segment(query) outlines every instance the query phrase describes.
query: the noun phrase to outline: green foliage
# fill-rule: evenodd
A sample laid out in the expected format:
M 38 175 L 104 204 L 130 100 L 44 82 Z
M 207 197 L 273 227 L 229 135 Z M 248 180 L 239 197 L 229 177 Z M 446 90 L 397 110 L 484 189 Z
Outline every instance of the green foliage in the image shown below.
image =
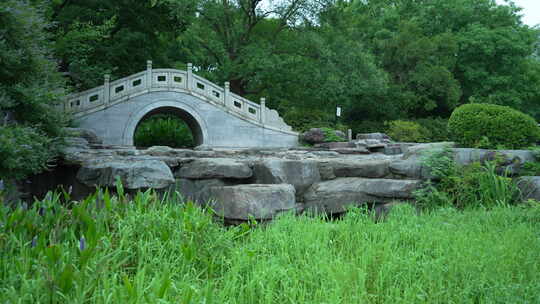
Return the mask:
M 402 142 L 415 142 L 419 143 L 423 142 L 427 142 L 429 137 L 429 131 L 423 127 L 418 123 L 410 121 L 396 120 L 388 123 L 388 127 L 387 134 L 394 140 Z
M 184 24 L 191 19 L 184 15 L 181 21 L 177 22 L 167 5 L 162 1 L 118 0 L 114 1 L 102 0 L 86 0 L 84 1 L 41 1 L 47 9 L 50 20 L 55 25 L 50 27 L 50 31 L 54 36 L 54 45 L 55 55 L 59 60 L 62 71 L 66 73 L 72 85 L 80 90 L 97 86 L 103 84 L 103 74 L 111 74 L 113 79 L 129 75 L 145 69 L 146 60 L 152 59 L 155 65 L 169 68 L 174 65 L 174 60 L 168 58 L 171 41 L 175 41 L 175 34 L 183 32 Z M 179 49 L 173 50 L 178 53 Z
M 288 215 L 280 216 L 268 225 L 243 225 L 226 228 L 212 220 L 211 213 L 179 200 L 177 195 L 162 198 L 150 191 L 134 195 L 130 201 L 122 192 L 117 197 L 105 191 L 99 191 L 83 201 L 67 205 L 60 203 L 61 196 L 69 202 L 69 195 L 50 194 L 42 201 L 37 201 L 29 208 L 9 209 L 0 201 L 0 303 L 213 303 L 415 303 L 419 302 L 432 303 L 537 303 L 540 299 L 540 243 L 537 232 L 540 228 L 540 208 L 496 207 L 488 211 L 475 209 L 460 212 L 450 207 L 419 215 L 411 206 L 395 206 L 386 221 L 377 223 L 362 210 L 352 209 L 342 220 L 329 222 L 322 218 Z
M 336 131 L 338 131 L 331 128 L 328 128 L 324 127 L 320 129 L 323 131 L 324 135 L 324 142 L 341 142 L 346 140 L 346 139 L 342 137 L 337 135 L 336 132 Z
M 51 139 L 38 130 L 27 127 L 18 127 L 8 127 L 0 128 L 0 161 L 0 177 L 10 179 L 21 179 L 33 173 L 42 171 L 47 168 L 47 163 L 56 155 L 57 151 L 51 149 Z
M 520 175 L 525 176 L 540 176 L 540 162 L 525 162 L 522 166 L 520 171 Z
M 536 160 L 532 162 L 525 162 L 522 166 L 520 171 L 520 175 L 523 176 L 540 176 L 540 147 L 536 147 L 529 148 L 532 152 L 535 157 Z
M 328 126 L 334 124 L 331 122 L 332 118 L 331 115 L 322 111 L 318 110 L 312 110 L 296 108 L 292 108 L 286 112 L 283 116 L 284 121 L 292 127 L 295 131 L 302 132 L 308 131 L 309 129 L 318 127 L 323 126 Z
M 351 128 L 353 132 L 353 134 L 366 133 L 378 133 L 376 132 L 385 133 L 387 132 L 388 125 L 383 121 L 365 120 L 364 120 L 359 120 L 355 121 L 349 122 Z
M 447 127 L 448 123 L 448 119 L 440 118 L 425 118 L 421 119 L 417 119 L 413 121 L 421 125 L 426 131 L 426 142 L 439 142 L 450 141 L 450 135 Z
M 168 146 L 174 148 L 191 148 L 195 146 L 195 144 L 191 130 L 183 120 L 171 115 L 154 115 L 140 123 L 135 132 L 134 139 L 135 146 L 141 147 L 162 146 Z
M 495 206 L 504 205 L 509 205 L 518 202 L 519 194 L 519 190 L 513 180 L 506 173 L 499 175 L 497 171 L 497 164 L 494 162 L 487 162 L 482 165 L 477 163 L 462 167 L 455 164 L 451 150 L 447 149 L 439 149 L 441 150 L 430 151 L 425 157 L 423 164 L 429 171 L 433 178 L 438 181 L 436 185 L 430 183 L 427 188 L 421 190 L 416 193 L 416 197 L 420 206 L 427 208 L 431 208 L 450 205 L 460 208 L 484 206 L 491 208 Z
M 533 118 L 512 108 L 489 104 L 468 104 L 458 107 L 452 114 L 448 123 L 448 128 L 451 135 L 454 140 L 466 147 L 493 148 L 503 147 L 511 149 L 526 147 L 537 142 L 540 138 L 540 129 Z
M 0 158 L 0 178 L 21 178 L 29 174 L 38 172 L 45 168 L 47 161 L 53 157 L 57 148 L 58 140 L 53 140 L 61 135 L 61 129 L 67 120 L 66 115 L 62 115 L 53 107 L 58 104 L 64 96 L 64 83 L 56 69 L 56 63 L 51 58 L 51 50 L 46 29 L 50 26 L 43 19 L 41 13 L 26 1 L 8 0 L 0 3 L 0 137 L 2 142 Z M 6 118 L 12 116 L 12 121 Z

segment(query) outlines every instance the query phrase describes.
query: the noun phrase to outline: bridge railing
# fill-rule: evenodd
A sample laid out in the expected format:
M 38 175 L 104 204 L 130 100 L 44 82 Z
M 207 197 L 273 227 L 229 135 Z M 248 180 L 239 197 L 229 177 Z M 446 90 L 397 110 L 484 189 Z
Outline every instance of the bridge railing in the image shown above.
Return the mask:
M 152 61 L 147 61 L 147 70 L 110 82 L 110 75 L 105 75 L 104 85 L 69 96 L 63 106 L 64 110 L 75 114 L 101 107 L 106 107 L 121 101 L 134 94 L 157 90 L 175 90 L 186 91 L 191 94 L 197 95 L 211 102 L 222 106 L 228 110 L 248 119 L 264 124 L 267 109 L 265 105 L 265 99 L 262 97 L 260 105 L 231 92 L 229 82 L 225 82 L 224 88 L 193 73 L 193 65 L 189 63 L 186 71 L 171 69 L 152 69 Z M 273 126 L 282 129 L 291 130 L 285 123 L 280 123 Z

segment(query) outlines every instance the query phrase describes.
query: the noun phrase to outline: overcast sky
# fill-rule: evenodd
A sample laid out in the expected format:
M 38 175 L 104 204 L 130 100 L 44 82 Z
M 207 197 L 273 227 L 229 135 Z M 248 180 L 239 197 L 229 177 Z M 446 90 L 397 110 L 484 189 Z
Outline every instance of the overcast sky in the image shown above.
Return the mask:
M 528 25 L 533 26 L 540 24 L 540 0 L 514 0 L 516 5 L 524 9 L 520 12 L 523 16 L 523 22 Z M 497 3 L 502 4 L 505 2 L 502 0 L 497 0 Z

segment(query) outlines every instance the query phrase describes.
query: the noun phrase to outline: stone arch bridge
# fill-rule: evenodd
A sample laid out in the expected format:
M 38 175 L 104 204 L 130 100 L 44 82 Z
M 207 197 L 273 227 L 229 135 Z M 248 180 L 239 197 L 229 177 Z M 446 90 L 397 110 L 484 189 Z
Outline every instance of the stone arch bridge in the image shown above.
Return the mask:
M 292 131 L 275 110 L 271 110 L 266 107 L 264 98 L 259 105 L 231 92 L 227 82 L 224 88 L 194 74 L 192 65 L 188 64 L 187 71 L 171 69 L 153 69 L 149 60 L 145 71 L 111 82 L 109 76 L 105 76 L 105 82 L 102 86 L 69 96 L 63 106 L 64 110 L 72 113 L 78 127 L 93 130 L 106 145 L 134 145 L 133 137 L 138 124 L 147 117 L 160 113 L 174 114 L 183 119 L 192 131 L 196 145 L 204 147 L 244 148 L 255 147 L 292 147 L 298 145 L 298 133 Z

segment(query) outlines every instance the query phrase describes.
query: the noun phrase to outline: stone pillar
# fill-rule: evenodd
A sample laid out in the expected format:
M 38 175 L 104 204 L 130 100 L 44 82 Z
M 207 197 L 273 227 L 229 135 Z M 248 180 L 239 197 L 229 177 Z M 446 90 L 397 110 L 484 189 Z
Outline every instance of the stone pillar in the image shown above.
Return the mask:
M 193 86 L 193 67 L 192 63 L 188 63 L 187 66 L 187 79 L 186 83 L 187 87 L 186 86 L 187 90 L 192 90 Z
M 104 76 L 104 80 L 103 99 L 105 105 L 106 105 L 110 103 L 110 76 L 111 75 L 107 74 L 105 75 Z
M 260 123 L 264 125 L 266 120 L 265 114 L 266 104 L 266 98 L 261 98 L 260 101 Z
M 148 60 L 147 63 L 146 80 L 146 86 L 149 90 L 152 86 L 153 81 L 152 64 L 153 64 L 151 60 Z
M 348 129 L 348 141 L 351 142 L 352 140 L 352 129 Z
M 231 104 L 230 101 L 230 82 L 225 82 L 224 85 L 224 104 L 227 108 Z

